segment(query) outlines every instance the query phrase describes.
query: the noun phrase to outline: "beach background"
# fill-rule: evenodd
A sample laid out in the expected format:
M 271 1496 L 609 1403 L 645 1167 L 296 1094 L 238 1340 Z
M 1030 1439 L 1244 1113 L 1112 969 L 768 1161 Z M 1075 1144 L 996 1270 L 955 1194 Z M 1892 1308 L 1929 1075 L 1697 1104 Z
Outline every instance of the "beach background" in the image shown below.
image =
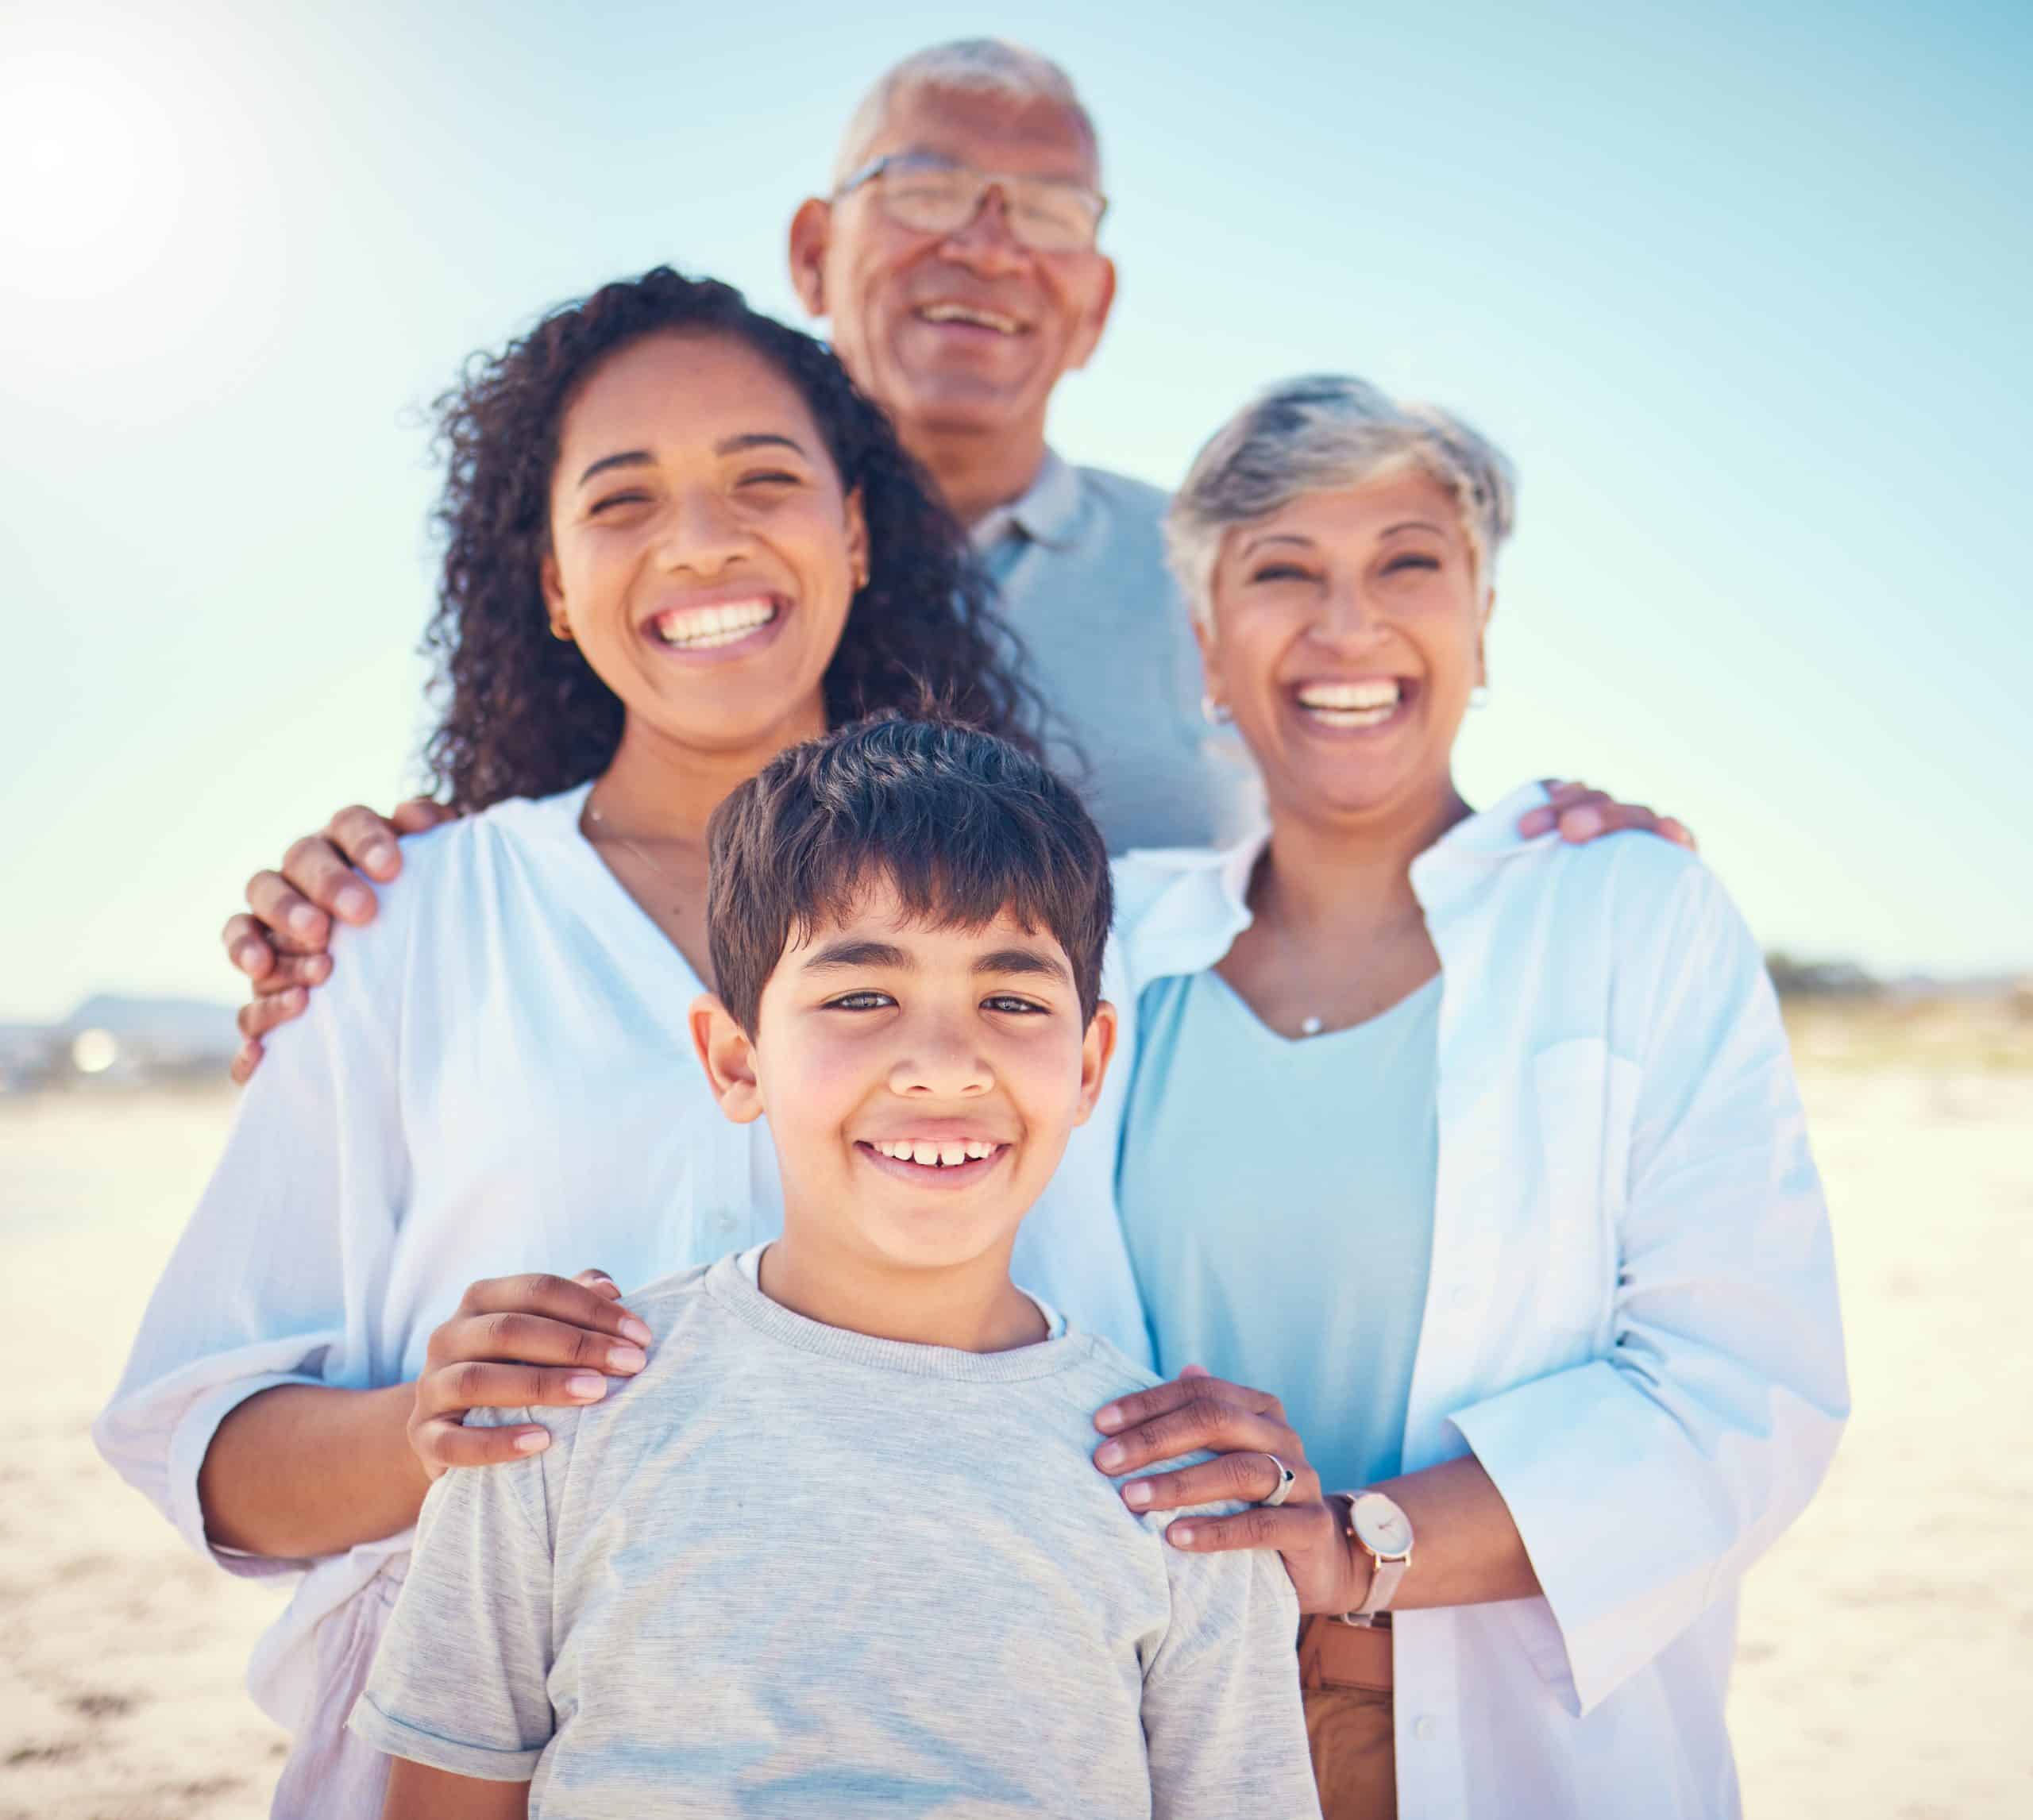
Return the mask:
M 1781 968 L 1838 1244 L 1857 1413 L 1823 1495 L 1748 1583 L 1731 1712 L 1752 1820 L 2016 1820 L 2033 1810 L 2033 1471 L 2023 1439 L 2033 1395 L 2033 840 L 2027 838 L 2033 569 L 2033 10 L 2022 0 L 1713 0 L 1700 8 L 1479 0 L 1435 9 L 1268 0 L 1239 10 L 1141 0 L 693 6 L 295 0 L 11 0 L 0 76 L 0 560 L 10 617 L 1 681 L 0 1341 L 17 1405 L 0 1470 L 0 1820 L 127 1820 L 262 1814 L 284 1745 L 241 1689 L 246 1652 L 280 1593 L 207 1567 L 95 1458 L 86 1434 L 230 1118 L 218 928 L 249 874 L 348 801 L 390 804 L 416 783 L 435 485 L 425 410 L 473 349 L 496 347 L 550 304 L 664 260 L 739 282 L 760 307 L 806 323 L 785 272 L 785 224 L 827 175 L 855 99 L 897 57 L 956 35 L 1010 33 L 1065 62 L 1099 121 L 1120 299 L 1098 357 L 1054 393 L 1051 438 L 1067 457 L 1171 486 L 1204 436 L 1277 376 L 1343 370 L 1464 410 L 1521 468 L 1521 526 L 1501 569 L 1490 705 L 1463 733 L 1460 779 L 1483 803 L 1531 777 L 1581 777 L 1684 819 Z
M 2023 1820 L 2033 1778 L 2033 1578 L 2027 1571 L 2033 1457 L 2020 1443 L 2033 1385 L 2023 1297 L 2033 1243 L 2033 1007 L 2011 998 L 1904 1006 L 1808 1004 L 1792 1018 L 1815 1140 L 1834 1213 L 1856 1414 L 1819 1500 L 1747 1579 L 1730 1718 L 1750 1820 L 1839 1814 L 1851 1820 Z M 230 1090 L 80 1087 L 0 1102 L 0 1226 L 10 1241 L 0 1311 L 17 1406 L 0 1494 L 0 1820 L 253 1820 L 263 1814 L 284 1743 L 241 1687 L 247 1652 L 281 1597 L 274 1585 L 230 1579 L 199 1560 L 96 1457 L 86 1427 L 115 1378 L 146 1297 L 216 1154 L 233 1106 Z

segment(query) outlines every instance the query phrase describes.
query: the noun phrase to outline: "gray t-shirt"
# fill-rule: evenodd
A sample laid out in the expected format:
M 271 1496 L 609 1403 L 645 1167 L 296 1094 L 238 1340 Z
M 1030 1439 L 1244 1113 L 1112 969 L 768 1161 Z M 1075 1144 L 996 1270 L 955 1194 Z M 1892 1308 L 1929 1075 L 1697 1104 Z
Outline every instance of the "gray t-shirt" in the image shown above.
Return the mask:
M 533 1460 L 446 1475 L 426 1500 L 412 1566 L 352 1727 L 381 1750 L 469 1776 L 530 1782 L 533 1816 L 1317 1816 L 1295 1665 L 1296 1600 L 1275 1553 L 1185 1554 L 1163 1541 L 1163 1520 L 1132 1514 L 1090 1462 L 1096 1408 L 1152 1380 L 1098 1338 L 1078 1333 L 993 1355 L 885 1341 L 810 1322 L 767 1299 L 731 1257 L 627 1298 L 656 1335 L 648 1367 L 589 1409 L 539 1412 L 556 1439 Z
M 1213 728 L 1202 715 L 1202 670 L 1187 607 L 1165 565 L 1161 526 L 1167 497 L 1155 487 L 1101 469 L 1073 466 L 1049 451 L 1037 477 L 1020 499 L 992 512 L 972 530 L 973 541 L 999 591 L 1004 618 L 1022 643 L 1031 679 L 1056 716 L 1047 756 L 1081 791 L 1113 854 L 1137 848 L 1221 845 L 1240 837 L 1262 814 L 1261 789 L 1253 764 L 1231 728 Z

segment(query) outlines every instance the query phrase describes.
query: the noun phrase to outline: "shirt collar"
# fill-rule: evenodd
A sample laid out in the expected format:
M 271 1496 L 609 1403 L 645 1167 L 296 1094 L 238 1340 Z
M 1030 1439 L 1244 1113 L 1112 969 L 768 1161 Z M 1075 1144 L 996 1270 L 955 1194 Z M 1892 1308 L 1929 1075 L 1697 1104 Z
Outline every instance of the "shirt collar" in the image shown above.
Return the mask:
M 1066 549 L 1074 541 L 1081 507 L 1079 481 L 1074 469 L 1047 447 L 1044 462 L 1029 488 L 1014 501 L 993 509 L 975 525 L 970 534 L 977 550 L 984 553 L 1013 533 L 1054 549 Z
M 1252 919 L 1246 900 L 1251 876 L 1270 836 L 1266 823 L 1229 847 L 1217 850 L 1174 850 L 1138 854 L 1132 862 L 1168 874 L 1125 936 L 1128 965 L 1139 986 L 1155 978 L 1200 972 L 1219 959 Z M 1519 818 L 1549 800 L 1543 785 L 1537 782 L 1517 788 L 1491 807 L 1460 823 L 1414 861 L 1410 873 L 1414 890 L 1438 940 L 1438 928 L 1501 862 L 1560 839 L 1556 832 L 1527 839 L 1517 832 Z

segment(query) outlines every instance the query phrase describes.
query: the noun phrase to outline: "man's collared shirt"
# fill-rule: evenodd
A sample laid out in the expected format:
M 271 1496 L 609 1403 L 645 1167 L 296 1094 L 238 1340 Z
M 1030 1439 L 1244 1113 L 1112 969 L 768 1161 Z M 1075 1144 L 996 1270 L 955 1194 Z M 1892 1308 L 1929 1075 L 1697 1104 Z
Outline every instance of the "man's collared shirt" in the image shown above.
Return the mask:
M 1188 609 L 1164 563 L 1160 526 L 1167 498 L 1159 488 L 1100 469 L 1074 467 L 1051 451 L 1026 493 L 979 521 L 971 536 L 998 591 L 1003 617 L 1022 646 L 1028 671 L 1050 711 L 1048 754 L 1055 768 L 1079 786 L 1113 854 L 1141 847 L 1203 846 L 1234 839 L 1256 818 L 1260 792 L 1248 760 L 1233 733 L 1209 726 L 1201 710 L 1203 678 Z

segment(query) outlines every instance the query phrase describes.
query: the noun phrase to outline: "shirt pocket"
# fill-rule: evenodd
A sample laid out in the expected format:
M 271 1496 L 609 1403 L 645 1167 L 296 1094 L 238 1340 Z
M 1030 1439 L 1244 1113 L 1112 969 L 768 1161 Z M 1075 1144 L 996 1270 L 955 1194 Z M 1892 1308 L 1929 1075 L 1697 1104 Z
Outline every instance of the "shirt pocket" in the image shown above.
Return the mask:
M 1635 1065 L 1614 1055 L 1601 1038 L 1564 1040 L 1533 1055 L 1530 1065 L 1545 1194 L 1541 1205 L 1545 1226 L 1539 1306 L 1548 1327 L 1590 1354 L 1606 1351 L 1611 1337 L 1620 1261 L 1617 1233 L 1626 1196 L 1630 1136 L 1639 1072 Z

